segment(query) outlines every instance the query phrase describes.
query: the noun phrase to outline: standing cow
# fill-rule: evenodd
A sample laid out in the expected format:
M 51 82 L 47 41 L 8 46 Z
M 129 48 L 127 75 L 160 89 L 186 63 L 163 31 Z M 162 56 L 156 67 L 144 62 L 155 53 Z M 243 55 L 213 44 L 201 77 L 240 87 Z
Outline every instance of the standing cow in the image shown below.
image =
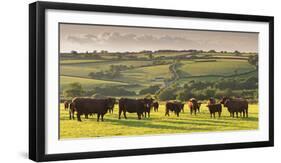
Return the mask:
M 245 113 L 247 118 L 248 116 L 248 101 L 246 99 L 240 98 L 238 98 L 234 99 L 225 97 L 221 100 L 221 104 L 223 104 L 225 108 L 226 106 L 229 112 L 230 112 L 230 116 L 233 117 L 234 117 L 235 112 L 236 114 L 236 118 L 238 118 L 238 114 L 239 112 L 241 117 L 241 113 L 243 113 L 243 117 L 245 117 Z
M 158 112 L 159 104 L 157 101 L 153 103 L 154 112 Z
M 69 117 L 70 121 L 72 118 L 74 121 L 74 116 L 75 110 L 74 105 L 71 101 L 71 103 L 69 103 Z
M 119 100 L 119 119 L 121 119 L 121 115 L 123 111 L 124 118 L 127 119 L 126 112 L 133 113 L 137 113 L 138 118 L 140 121 L 141 117 L 146 110 L 147 105 L 144 100 L 145 99 L 134 99 L 122 98 L 120 99 Z
M 77 113 L 77 117 L 78 121 L 81 121 L 81 117 L 80 116 L 84 114 L 86 117 L 86 115 L 97 114 L 97 120 L 98 122 L 101 116 L 101 121 L 103 121 L 104 116 L 108 111 L 112 105 L 114 105 L 110 99 L 102 99 L 84 98 L 75 97 L 72 101 L 74 108 Z
M 218 104 L 212 103 L 208 103 L 207 106 L 209 110 L 211 119 L 213 116 L 215 119 L 215 113 L 217 112 L 219 117 L 221 117 L 222 107 L 220 103 Z
M 188 105 L 190 109 L 190 114 L 192 115 L 194 111 L 195 116 L 196 114 L 196 113 L 199 109 L 198 101 L 194 98 L 192 98 L 188 101 Z
M 145 115 L 144 115 L 146 119 L 147 115 L 149 119 L 150 116 L 150 113 L 151 109 L 153 106 L 153 99 L 151 98 L 144 98 L 143 100 L 145 104 L 145 112 L 144 110 Z
M 116 102 L 116 99 L 114 98 L 108 98 L 110 102 L 111 106 L 110 105 L 108 112 L 109 110 L 109 113 L 113 114 L 114 106 Z
M 180 113 L 184 105 L 180 104 L 182 103 L 176 102 L 172 102 L 168 101 L 166 104 L 166 109 L 165 116 L 168 115 L 169 117 L 169 112 L 171 111 L 175 113 L 177 116 L 178 117 L 179 117 L 179 113 Z
M 64 108 L 66 111 L 69 107 L 69 102 L 68 101 L 64 101 Z

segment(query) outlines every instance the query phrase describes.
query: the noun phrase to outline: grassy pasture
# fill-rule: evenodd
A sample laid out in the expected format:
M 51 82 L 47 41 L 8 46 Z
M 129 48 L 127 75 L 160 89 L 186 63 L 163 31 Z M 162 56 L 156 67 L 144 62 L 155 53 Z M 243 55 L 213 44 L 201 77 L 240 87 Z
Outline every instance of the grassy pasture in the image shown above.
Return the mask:
M 185 113 L 180 113 L 180 117 L 175 117 L 177 116 L 170 112 L 170 116 L 164 116 L 165 110 L 164 104 L 161 104 L 158 112 L 151 111 L 151 117 L 138 120 L 137 119 L 136 113 L 127 113 L 128 119 L 124 119 L 123 115 L 121 120 L 118 119 L 118 106 L 115 104 L 114 112 L 113 114 L 107 113 L 104 118 L 104 122 L 96 122 L 96 115 L 85 120 L 83 115 L 82 117 L 82 122 L 78 122 L 77 119 L 73 120 L 69 120 L 68 111 L 65 111 L 62 103 L 60 106 L 60 139 L 75 138 L 100 137 L 123 136 L 150 135 L 164 134 L 183 133 L 206 132 L 219 132 L 224 131 L 247 130 L 254 130 L 258 129 L 258 104 L 249 105 L 249 118 L 231 118 L 226 108 L 223 108 L 222 117 L 211 118 L 207 109 L 204 103 L 201 107 L 201 112 L 195 116 L 196 115 L 190 115 L 187 106 L 185 106 Z
M 127 81 L 133 83 L 137 83 L 145 85 L 147 85 L 162 84 L 165 78 L 170 78 L 171 76 L 169 69 L 169 66 L 171 65 L 156 65 L 154 66 L 153 66 L 137 68 L 130 70 L 129 70 L 122 72 L 122 80 Z
M 90 89 L 94 87 L 92 86 L 114 86 L 119 85 L 117 86 L 127 85 L 127 83 L 117 82 L 113 81 L 109 81 L 101 80 L 91 79 L 76 77 L 64 76 L 60 76 L 60 83 L 61 89 L 64 89 L 68 87 L 70 83 L 77 82 L 81 83 L 84 89 Z
M 113 60 L 111 61 L 105 61 L 91 60 L 91 62 L 87 62 L 79 60 L 66 60 L 61 62 L 66 62 L 69 64 L 62 64 L 60 68 L 61 74 L 62 75 L 73 76 L 88 77 L 89 73 L 91 72 L 106 71 L 110 69 L 110 65 L 122 65 L 138 67 L 143 66 L 149 65 L 153 62 L 151 61 L 126 61 L 122 60 L 118 61 Z
M 183 72 L 184 72 L 185 76 L 194 76 L 213 75 L 231 75 L 235 74 L 235 70 L 236 70 L 238 74 L 254 70 L 254 67 L 248 63 L 249 62 L 243 60 L 225 59 L 219 59 L 215 62 L 197 62 L 185 61 L 181 61 L 182 65 L 183 64 L 179 69 L 180 70 Z

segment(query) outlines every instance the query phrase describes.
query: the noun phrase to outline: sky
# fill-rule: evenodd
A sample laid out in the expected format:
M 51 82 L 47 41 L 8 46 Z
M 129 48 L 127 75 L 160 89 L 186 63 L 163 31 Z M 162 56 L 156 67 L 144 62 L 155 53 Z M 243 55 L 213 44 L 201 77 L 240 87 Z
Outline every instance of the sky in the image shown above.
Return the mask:
M 210 31 L 203 31 L 187 29 L 176 29 L 154 28 L 133 27 L 117 26 L 92 25 L 74 24 L 60 24 L 60 53 L 69 52 L 73 50 L 80 52 L 106 50 L 110 52 L 140 51 L 145 50 L 161 50 L 165 49 L 174 50 L 183 50 L 194 49 L 208 51 L 208 50 L 225 51 L 233 51 L 237 50 L 241 52 L 258 52 L 258 33 L 232 32 Z

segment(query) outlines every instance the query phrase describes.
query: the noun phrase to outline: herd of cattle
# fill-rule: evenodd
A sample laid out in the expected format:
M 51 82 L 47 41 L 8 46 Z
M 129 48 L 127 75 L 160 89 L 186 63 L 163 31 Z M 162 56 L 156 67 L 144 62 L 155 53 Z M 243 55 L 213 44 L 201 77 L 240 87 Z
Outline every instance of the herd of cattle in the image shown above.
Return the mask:
M 122 112 L 125 119 L 127 119 L 126 113 L 136 113 L 139 120 L 143 117 L 150 117 L 150 112 L 152 109 L 158 113 L 159 103 L 150 98 L 138 99 L 121 98 L 118 101 L 114 98 L 96 99 L 92 98 L 80 97 L 76 97 L 69 101 L 64 101 L 65 110 L 69 109 L 69 118 L 74 120 L 74 113 L 76 112 L 78 121 L 81 121 L 81 115 L 85 115 L 86 120 L 89 115 L 97 114 L 97 121 L 101 120 L 103 122 L 104 115 L 108 112 L 113 114 L 114 105 L 118 103 L 119 107 L 119 111 L 118 118 L 121 119 Z M 227 108 L 231 117 L 235 117 L 235 113 L 237 118 L 239 112 L 241 117 L 243 113 L 243 117 L 248 117 L 248 103 L 246 99 L 240 98 L 231 98 L 223 97 L 217 104 L 214 98 L 209 99 L 206 106 L 208 107 L 210 114 L 210 118 L 215 117 L 216 112 L 220 118 L 222 111 L 222 105 Z M 171 111 L 178 117 L 180 112 L 184 112 L 184 103 L 177 101 L 166 101 L 165 116 L 169 116 Z M 192 98 L 186 102 L 190 110 L 190 114 L 195 114 L 200 112 L 200 108 L 202 103 L 197 101 L 195 98 Z

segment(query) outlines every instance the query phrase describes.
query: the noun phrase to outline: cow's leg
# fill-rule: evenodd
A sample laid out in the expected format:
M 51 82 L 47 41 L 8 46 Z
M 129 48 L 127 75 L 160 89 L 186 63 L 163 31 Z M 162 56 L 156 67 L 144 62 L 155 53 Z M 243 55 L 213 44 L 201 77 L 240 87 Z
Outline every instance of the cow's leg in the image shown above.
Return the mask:
M 123 116 L 124 114 L 125 119 L 127 119 L 126 112 L 127 111 L 123 111 Z
M 190 114 L 192 115 L 192 111 L 193 112 L 191 108 L 190 110 Z
M 148 118 L 150 118 L 150 110 L 148 113 Z
M 220 118 L 221 116 L 221 112 L 218 112 L 219 116 Z
M 85 119 L 88 119 L 88 114 L 85 114 Z
M 194 111 L 194 115 L 196 115 L 196 108 Z
M 122 110 L 120 108 L 119 110 L 118 119 L 121 119 Z
M 214 111 L 213 116 L 215 119 L 215 113 Z
M 139 120 L 141 120 L 141 113 L 137 113 L 138 119 Z
M 101 114 L 101 121 L 105 121 L 104 120 L 103 117 L 104 119 L 104 114 Z
M 238 118 L 238 112 L 236 112 L 236 118 Z
M 166 111 L 165 116 L 168 115 L 169 117 L 169 111 Z
M 100 115 L 101 114 L 97 113 L 97 122 L 99 122 Z
M 177 114 L 177 117 L 179 117 L 179 112 L 175 113 Z
M 81 122 L 81 114 L 79 113 L 77 113 L 77 120 Z

